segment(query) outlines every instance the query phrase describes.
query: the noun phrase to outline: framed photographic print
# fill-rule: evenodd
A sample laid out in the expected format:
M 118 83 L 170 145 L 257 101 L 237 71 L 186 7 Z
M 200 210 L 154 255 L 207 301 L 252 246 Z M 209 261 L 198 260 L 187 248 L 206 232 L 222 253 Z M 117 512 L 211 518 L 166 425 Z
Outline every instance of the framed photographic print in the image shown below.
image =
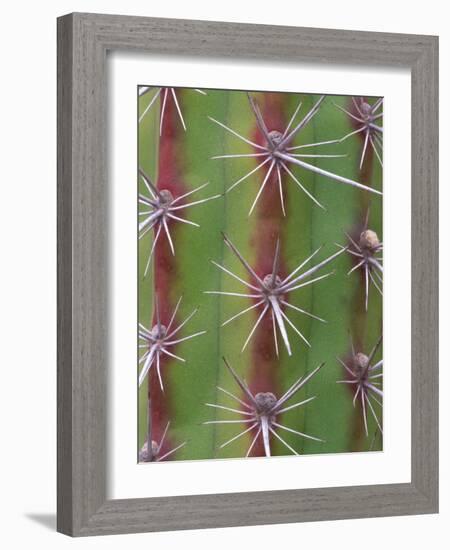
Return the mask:
M 58 530 L 74 536 L 437 512 L 438 505 L 437 368 L 437 39 L 433 37 L 71 13 L 58 20 L 58 279 Z

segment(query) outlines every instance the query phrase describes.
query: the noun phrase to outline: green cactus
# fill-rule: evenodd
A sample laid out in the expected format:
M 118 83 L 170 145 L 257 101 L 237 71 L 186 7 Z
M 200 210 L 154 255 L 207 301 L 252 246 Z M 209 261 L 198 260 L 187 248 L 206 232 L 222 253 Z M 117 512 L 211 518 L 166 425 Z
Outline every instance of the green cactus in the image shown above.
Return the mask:
M 381 342 L 382 320 L 382 99 L 285 93 L 159 88 L 139 87 L 139 384 L 139 460 L 186 460 L 275 455 L 382 450 L 382 367 Z

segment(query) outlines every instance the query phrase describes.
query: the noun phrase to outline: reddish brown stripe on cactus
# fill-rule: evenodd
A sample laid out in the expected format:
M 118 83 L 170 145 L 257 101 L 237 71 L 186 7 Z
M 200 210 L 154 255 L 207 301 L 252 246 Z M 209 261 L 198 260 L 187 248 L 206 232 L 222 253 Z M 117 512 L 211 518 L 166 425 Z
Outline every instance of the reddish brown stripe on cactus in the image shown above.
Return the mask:
M 179 122 L 175 104 L 169 97 L 165 105 L 164 122 L 160 139 L 159 160 L 159 168 L 157 184 L 158 191 L 169 190 L 174 198 L 188 191 L 182 181 L 181 175 L 182 171 L 180 156 L 180 142 L 184 137 L 184 131 Z M 157 244 L 154 257 L 154 296 L 158 298 L 161 323 L 167 327 L 176 304 L 173 299 L 171 290 L 177 277 L 177 270 L 176 257 L 172 253 L 168 240 L 164 234 Z M 149 380 L 149 404 L 152 421 L 152 438 L 159 442 L 170 418 L 170 408 L 171 396 L 170 381 L 166 371 L 167 363 L 173 363 L 172 359 L 162 354 L 161 359 L 161 371 L 164 382 L 164 393 L 162 392 L 155 367 L 151 369 Z M 159 454 L 163 455 L 174 447 L 178 442 L 171 441 L 169 430 Z M 169 220 L 168 224 L 172 239 L 176 239 L 176 224 Z M 152 325 L 156 324 L 157 318 L 155 312 Z
M 256 271 L 262 278 L 271 272 L 277 239 L 282 237 L 283 215 L 280 204 L 277 174 L 273 169 L 265 189 L 259 201 L 256 213 L 257 221 L 251 243 L 256 250 Z M 278 396 L 277 371 L 278 362 L 274 344 L 272 318 L 267 314 L 255 332 L 252 350 L 252 363 L 249 375 L 249 384 L 253 394 L 260 392 L 271 392 Z M 261 110 L 269 131 L 276 130 L 281 131 L 287 126 L 283 111 L 287 97 L 282 94 L 264 94 L 264 101 L 261 105 Z M 263 438 L 259 437 L 252 451 L 251 456 L 264 456 Z M 265 140 L 256 126 L 252 138 L 257 144 L 262 144 Z M 285 273 L 282 255 L 280 261 L 280 272 Z M 281 245 L 281 254 L 283 249 Z

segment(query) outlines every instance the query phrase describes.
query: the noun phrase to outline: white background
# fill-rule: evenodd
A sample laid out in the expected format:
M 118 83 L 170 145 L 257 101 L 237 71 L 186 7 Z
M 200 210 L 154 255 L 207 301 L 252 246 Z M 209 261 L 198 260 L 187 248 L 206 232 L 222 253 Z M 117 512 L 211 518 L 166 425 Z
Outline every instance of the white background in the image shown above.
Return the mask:
M 168 0 L 163 3 L 128 1 L 72 1 L 60 0 L 56 2 L 11 2 L 2 8 L 0 111 L 1 152 L 0 223 L 2 269 L 0 273 L 1 351 L 2 386 L 0 409 L 2 445 L 1 490 L 2 546 L 19 549 L 27 544 L 48 549 L 69 547 L 139 548 L 143 545 L 168 548 L 220 548 L 252 546 L 272 547 L 283 540 L 292 547 L 347 548 L 361 544 L 367 549 L 394 546 L 400 540 L 411 549 L 427 546 L 443 547 L 438 538 L 448 540 L 448 525 L 450 518 L 449 478 L 450 450 L 448 418 L 450 407 L 445 390 L 449 385 L 448 358 L 442 357 L 441 388 L 441 514 L 437 516 L 376 519 L 309 524 L 126 536 L 72 540 L 54 533 L 55 495 L 55 384 L 56 303 L 55 286 L 56 261 L 55 248 L 56 226 L 56 36 L 55 17 L 66 12 L 84 11 L 281 24 L 396 32 L 440 34 L 441 98 L 450 98 L 450 32 L 443 2 L 436 0 L 404 3 L 381 0 L 365 5 L 358 1 L 321 0 L 320 5 L 296 1 L 271 4 L 258 0 L 215 2 Z M 441 137 L 442 175 L 441 212 L 444 248 L 449 230 L 449 201 L 448 178 L 444 172 L 446 155 L 450 147 L 449 137 L 446 131 Z M 448 333 L 448 287 L 442 285 L 442 336 Z M 446 99 L 440 106 L 442 128 L 449 122 L 449 103 Z M 448 279 L 448 256 L 442 259 L 442 280 Z

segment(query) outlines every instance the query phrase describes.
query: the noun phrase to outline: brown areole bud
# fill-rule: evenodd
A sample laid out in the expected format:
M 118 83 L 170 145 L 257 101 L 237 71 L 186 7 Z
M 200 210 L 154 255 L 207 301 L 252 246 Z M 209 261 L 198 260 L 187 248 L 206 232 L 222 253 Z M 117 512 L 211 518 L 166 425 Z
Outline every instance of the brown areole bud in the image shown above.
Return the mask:
M 362 114 L 368 117 L 370 114 L 371 116 L 372 107 L 366 102 L 362 102 L 361 106 L 360 107 Z
M 375 252 L 380 246 L 380 242 L 377 235 L 373 230 L 367 229 L 361 233 L 359 243 L 361 249 L 372 252 Z
M 283 135 L 282 133 L 277 130 L 273 130 L 269 132 L 269 136 L 275 146 L 277 146 L 281 143 Z M 269 146 L 272 144 L 266 144 Z
M 174 199 L 173 195 L 170 191 L 166 189 L 162 189 L 160 192 L 160 196 L 159 205 L 161 207 L 168 206 L 172 203 Z
M 268 274 L 263 278 L 263 282 L 266 287 L 271 289 L 275 289 L 276 287 L 281 286 L 282 282 L 281 278 L 277 275 L 275 277 L 275 281 L 272 274 Z
M 353 357 L 353 363 L 355 367 L 356 368 L 363 369 L 367 368 L 367 367 L 369 363 L 369 357 L 364 354 L 360 352 Z
M 269 392 L 260 392 L 255 395 L 255 400 L 258 406 L 259 412 L 263 414 L 268 414 L 275 405 L 277 401 L 276 397 L 273 393 Z

